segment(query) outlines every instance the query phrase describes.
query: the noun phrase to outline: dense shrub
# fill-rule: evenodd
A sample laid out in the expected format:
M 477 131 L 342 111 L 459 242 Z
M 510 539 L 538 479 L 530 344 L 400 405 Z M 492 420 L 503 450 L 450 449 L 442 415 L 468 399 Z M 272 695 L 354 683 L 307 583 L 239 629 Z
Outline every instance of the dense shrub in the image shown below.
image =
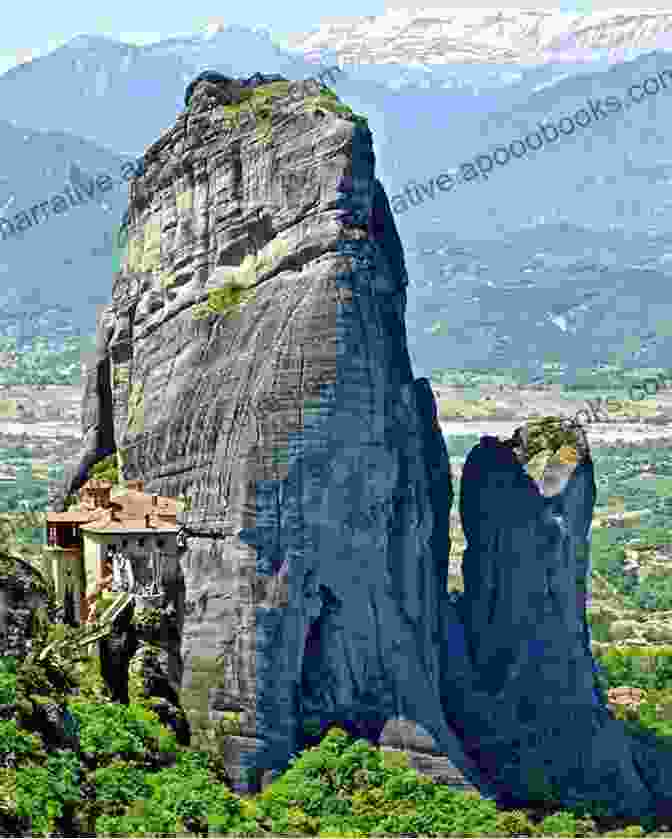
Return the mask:
M 102 705 L 93 705 L 79 701 L 70 701 L 69 707 L 79 723 L 80 731 L 80 747 L 82 751 L 97 753 L 119 755 L 138 754 L 147 751 L 173 752 L 177 750 L 177 743 L 174 733 L 166 729 L 161 723 L 157 714 L 143 707 L 133 704 L 126 706 L 113 703 Z
M 0 770 L 1 809 L 4 813 L 20 820 L 26 820 L 31 825 L 33 833 L 41 834 L 53 831 L 58 820 L 64 813 L 64 807 L 79 800 L 80 769 L 78 756 L 71 752 L 61 752 L 49 755 L 45 766 L 27 766 L 14 770 L 10 769 Z
M 16 686 L 16 680 L 14 676 L 7 674 L 0 673 L 0 704 L 9 704 L 15 701 L 16 694 L 15 690 Z
M 494 803 L 438 785 L 402 766 L 390 768 L 383 764 L 383 754 L 363 740 L 353 741 L 341 729 L 332 728 L 319 746 L 293 759 L 286 773 L 254 800 L 241 800 L 221 784 L 214 783 L 206 754 L 175 750 L 175 766 L 150 774 L 135 763 L 116 759 L 92 773 L 97 801 L 96 834 L 132 835 L 194 833 L 246 836 L 273 835 L 371 836 L 418 835 L 469 836 L 586 836 L 594 834 L 594 823 L 579 812 L 552 813 L 536 824 L 525 811 L 499 811 Z M 67 802 L 78 799 L 77 756 L 67 753 L 50 757 L 47 767 L 32 767 L 15 772 L 14 813 L 31 818 L 35 830 L 52 829 Z M 143 709 L 128 708 L 128 716 L 111 718 L 99 712 L 112 706 L 76 710 L 82 721 L 82 737 L 91 749 L 97 723 L 106 718 L 113 732 L 95 744 L 110 750 L 116 738 L 118 752 L 131 745 L 139 752 L 148 735 L 143 723 L 143 737 L 133 724 Z M 32 803 L 27 789 L 40 799 Z
M 672 688 L 672 647 L 612 647 L 596 659 L 604 681 L 606 689 L 623 685 L 648 690 L 662 690 L 668 687 Z
M 15 702 L 16 698 L 16 661 L 14 657 L 10 656 L 3 656 L 0 660 L 0 704 L 9 704 Z
M 494 802 L 483 800 L 478 794 L 458 792 L 437 784 L 407 768 L 401 767 L 388 768 L 383 765 L 383 754 L 362 740 L 353 742 L 342 730 L 332 728 L 319 746 L 294 759 L 286 773 L 259 796 L 256 802 L 255 816 L 260 825 L 275 834 L 293 834 L 331 836 L 382 836 L 405 835 L 480 836 L 536 835 L 537 829 L 524 812 L 500 812 Z M 585 830 L 585 822 L 571 815 L 556 826 L 577 829 L 577 823 Z
M 8 720 L 6 721 L 0 721 L 0 755 L 6 757 L 12 754 L 17 756 L 22 755 L 35 755 L 42 752 L 42 742 L 38 736 L 19 728 L 15 720 Z
M 139 799 L 145 799 L 152 791 L 147 781 L 145 772 L 137 766 L 126 761 L 114 760 L 110 765 L 97 769 L 93 774 L 96 791 L 96 796 L 99 800 L 121 802 L 129 804 Z
M 149 833 L 203 832 L 226 833 L 231 826 L 240 819 L 240 799 L 223 786 L 212 783 L 207 767 L 207 756 L 199 753 L 177 753 L 175 766 L 156 773 L 146 775 L 144 779 L 149 793 L 132 803 L 122 816 L 103 815 L 96 820 L 96 833 L 118 833 L 127 835 L 140 832 Z M 124 794 L 128 795 L 136 790 L 127 789 Z M 107 775 L 108 784 L 114 779 Z M 141 781 L 136 775 L 136 784 Z
M 0 673 L 12 674 L 15 675 L 17 670 L 17 664 L 15 656 L 2 656 L 0 659 Z
M 0 793 L 6 807 L 18 818 L 30 818 L 35 832 L 46 832 L 61 824 L 69 806 L 76 801 L 92 833 L 134 836 L 181 833 L 244 836 L 281 835 L 358 836 L 591 836 L 597 832 L 589 807 L 554 813 L 550 807 L 524 810 L 501 810 L 475 793 L 462 793 L 434 783 L 404 765 L 388 766 L 382 753 L 363 740 L 353 741 L 343 730 L 333 727 L 319 745 L 292 759 L 288 770 L 261 794 L 251 799 L 240 799 L 213 778 L 208 754 L 173 748 L 174 766 L 148 773 L 140 761 L 144 749 L 155 746 L 163 733 L 156 717 L 139 706 L 92 705 L 70 702 L 81 724 L 82 750 L 114 755 L 110 761 L 87 774 L 82 788 L 92 788 L 91 801 L 79 801 L 83 777 L 78 756 L 70 752 L 49 755 L 44 764 L 0 771 Z M 12 749 L 28 757 L 36 742 L 12 723 L 0 727 L 0 748 Z M 658 732 L 658 722 L 648 718 L 645 710 L 641 731 Z M 638 826 L 629 826 L 617 835 L 640 835 Z M 135 752 L 137 759 L 118 759 L 122 752 Z
M 574 814 L 570 812 L 561 812 L 547 816 L 542 822 L 538 829 L 539 835 L 545 836 L 564 837 L 583 837 L 587 835 L 586 826 L 583 819 L 579 818 Z M 591 824 L 587 828 L 591 830 Z

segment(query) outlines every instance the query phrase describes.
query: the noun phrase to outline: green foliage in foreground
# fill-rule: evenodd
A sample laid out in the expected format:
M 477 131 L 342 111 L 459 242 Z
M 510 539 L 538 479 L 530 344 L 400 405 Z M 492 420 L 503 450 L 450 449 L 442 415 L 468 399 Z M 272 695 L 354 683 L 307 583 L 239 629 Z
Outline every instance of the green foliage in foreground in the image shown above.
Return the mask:
M 177 747 L 176 736 L 161 725 L 155 713 L 135 704 L 126 706 L 113 703 L 97 706 L 79 702 L 70 702 L 69 706 L 78 721 L 80 729 L 80 744 L 83 751 L 100 754 L 141 753 L 147 749 L 163 752 L 174 752 Z
M 210 753 L 183 749 L 152 712 L 137 704 L 126 706 L 91 701 L 100 694 L 83 678 L 81 696 L 67 701 L 79 728 L 80 754 L 68 750 L 46 755 L 39 736 L 19 729 L 14 721 L 0 722 L 0 754 L 13 753 L 17 767 L 0 769 L 0 821 L 16 827 L 14 835 L 31 835 L 45 834 L 58 829 L 68 834 L 143 836 L 165 834 L 253 836 L 304 835 L 335 836 L 539 836 L 642 835 L 655 827 L 610 821 L 586 810 L 560 811 L 552 803 L 533 809 L 504 810 L 474 794 L 453 791 L 410 770 L 403 755 L 391 765 L 390 755 L 375 749 L 363 740 L 355 741 L 340 729 L 332 727 L 319 745 L 294 758 L 286 772 L 260 795 L 248 798 L 235 795 L 226 787 Z M 667 737 L 672 731 L 672 723 L 654 717 L 655 703 L 672 703 L 672 691 L 658 691 L 643 708 L 639 724 L 624 716 L 633 733 L 649 731 Z M 0 689 L 11 702 L 16 663 L 5 658 L 0 669 Z M 616 656 L 606 656 L 603 665 L 610 679 L 633 676 Z M 150 758 L 162 755 L 161 765 L 152 765 Z

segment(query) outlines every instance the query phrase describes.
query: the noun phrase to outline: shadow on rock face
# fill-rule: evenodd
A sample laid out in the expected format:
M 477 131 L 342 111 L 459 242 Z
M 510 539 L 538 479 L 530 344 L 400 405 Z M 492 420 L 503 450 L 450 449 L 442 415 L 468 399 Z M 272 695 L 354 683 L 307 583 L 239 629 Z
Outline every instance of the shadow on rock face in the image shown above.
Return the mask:
M 101 674 L 112 695 L 112 702 L 129 705 L 129 666 L 137 647 L 137 638 L 135 628 L 132 623 L 133 611 L 133 601 L 115 618 L 112 633 L 98 642 L 101 670 Z

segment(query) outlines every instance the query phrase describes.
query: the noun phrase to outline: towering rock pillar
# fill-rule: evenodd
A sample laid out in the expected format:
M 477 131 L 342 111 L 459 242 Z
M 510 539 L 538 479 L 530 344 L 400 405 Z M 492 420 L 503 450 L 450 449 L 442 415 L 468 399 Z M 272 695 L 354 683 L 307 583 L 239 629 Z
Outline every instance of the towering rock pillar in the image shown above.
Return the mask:
M 588 563 L 588 534 L 596 495 L 593 467 L 584 433 L 565 428 L 553 419 L 544 426 L 532 426 L 508 442 L 485 436 L 466 459 L 462 477 L 460 509 L 467 545 L 463 559 L 465 632 L 474 670 L 469 712 L 461 714 L 461 730 L 472 754 L 511 800 L 534 800 L 547 791 L 567 805 L 590 799 L 604 803 L 617 813 L 651 813 L 665 788 L 651 786 L 651 776 L 643 775 L 622 724 L 610 717 L 595 684 L 594 664 L 587 640 L 586 591 Z M 545 466 L 537 480 L 525 466 L 545 455 Z M 672 768 L 670 759 L 661 754 L 661 766 Z

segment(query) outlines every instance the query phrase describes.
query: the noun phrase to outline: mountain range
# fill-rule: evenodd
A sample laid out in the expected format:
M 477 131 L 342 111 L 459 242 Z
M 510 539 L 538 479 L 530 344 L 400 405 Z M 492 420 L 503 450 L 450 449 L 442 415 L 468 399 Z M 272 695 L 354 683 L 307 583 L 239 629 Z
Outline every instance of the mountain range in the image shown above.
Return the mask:
M 327 21 L 310 31 L 290 34 L 281 41 L 288 48 L 314 52 L 335 51 L 345 63 L 442 65 L 448 63 L 469 63 L 488 64 L 503 62 L 538 64 L 549 60 L 594 61 L 597 49 L 620 58 L 629 50 L 663 48 L 672 46 L 672 16 L 666 12 L 654 11 L 609 9 L 589 12 L 579 10 L 569 13 L 559 9 L 442 9 L 434 7 L 393 8 L 388 4 L 385 14 L 376 16 L 344 17 Z
M 109 299 L 112 275 L 112 239 L 129 201 L 123 166 L 136 162 L 184 108 L 184 87 L 202 70 L 211 69 L 240 78 L 262 71 L 300 80 L 339 63 L 332 88 L 355 112 L 366 114 L 373 134 L 377 174 L 391 200 L 412 184 L 422 184 L 536 130 L 539 122 L 557 121 L 587 106 L 589 100 L 614 95 L 623 100 L 628 87 L 672 68 L 666 32 L 672 31 L 672 14 L 633 11 L 569 15 L 539 11 L 405 12 L 390 10 L 385 16 L 328 22 L 315 31 L 275 39 L 268 31 L 234 25 L 190 38 L 172 38 L 141 47 L 98 36 L 79 36 L 58 49 L 0 75 L 4 120 L 0 121 L 0 214 L 8 219 L 70 186 L 79 190 L 81 204 L 0 241 L 0 335 L 15 335 L 20 348 L 39 334 L 56 343 L 69 335 L 93 332 L 97 307 Z M 660 366 L 668 355 L 672 316 L 669 291 L 669 199 L 666 193 L 672 159 L 667 152 L 672 85 L 623 112 L 611 115 L 494 170 L 488 178 L 461 184 L 395 216 L 409 271 L 407 320 L 410 352 L 417 376 L 445 367 L 527 367 L 537 373 L 544 361 L 561 359 L 569 370 L 614 359 L 626 364 Z M 114 180 L 113 189 L 86 197 L 81 188 L 104 173 Z

